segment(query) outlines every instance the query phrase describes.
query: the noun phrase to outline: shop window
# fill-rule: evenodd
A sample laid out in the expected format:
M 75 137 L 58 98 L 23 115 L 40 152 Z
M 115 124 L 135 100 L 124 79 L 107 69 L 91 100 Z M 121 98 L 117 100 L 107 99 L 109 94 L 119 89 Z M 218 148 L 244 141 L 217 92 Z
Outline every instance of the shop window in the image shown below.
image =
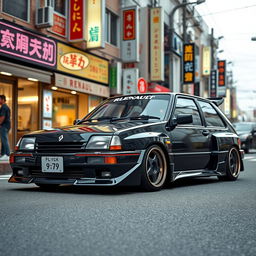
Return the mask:
M 17 130 L 17 139 L 18 139 L 25 134 L 30 132 L 33 131 L 38 130 L 39 123 L 38 116 L 38 82 L 36 82 L 30 81 L 26 79 L 18 79 L 18 109 Z
M 56 91 L 53 91 L 53 113 L 52 126 L 55 127 L 59 127 L 63 126 L 72 125 L 74 120 L 77 118 L 77 107 L 76 109 L 77 101 L 77 96 L 69 93 L 60 92 Z
M 29 21 L 29 14 L 30 4 L 30 0 L 22 0 L 24 1 L 16 0 L 3 0 L 3 6 L 2 8 L 3 12 L 4 12 L 13 16 L 21 19 L 27 21 Z
M 118 46 L 119 42 L 118 41 L 119 36 L 118 33 L 119 29 L 118 28 L 118 16 L 106 9 L 105 20 L 105 27 L 106 25 L 105 32 L 105 41 L 113 45 Z
M 101 97 L 95 96 L 89 96 L 89 112 L 90 112 L 101 103 L 102 99 Z

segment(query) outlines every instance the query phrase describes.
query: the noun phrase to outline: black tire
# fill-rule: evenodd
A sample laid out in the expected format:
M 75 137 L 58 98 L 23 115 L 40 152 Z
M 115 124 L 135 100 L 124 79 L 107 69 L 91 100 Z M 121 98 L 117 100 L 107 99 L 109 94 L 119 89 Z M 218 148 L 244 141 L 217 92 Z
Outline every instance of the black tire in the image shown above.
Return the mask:
M 163 151 L 160 147 L 156 145 L 152 145 L 146 150 L 143 162 L 142 178 L 141 183 L 142 188 L 147 191 L 158 191 L 162 189 L 165 184 L 166 180 L 167 180 L 168 174 L 167 162 L 166 157 Z
M 36 184 L 39 188 L 40 186 L 40 189 L 47 191 L 51 191 L 56 190 L 59 186 L 59 184 L 47 184 L 35 183 L 35 186 Z
M 240 173 L 241 167 L 241 160 L 239 152 L 237 148 L 235 147 L 231 147 L 228 153 L 228 155 L 226 161 L 226 168 L 225 175 L 223 176 L 218 176 L 219 180 L 233 181 L 237 180 L 238 177 Z

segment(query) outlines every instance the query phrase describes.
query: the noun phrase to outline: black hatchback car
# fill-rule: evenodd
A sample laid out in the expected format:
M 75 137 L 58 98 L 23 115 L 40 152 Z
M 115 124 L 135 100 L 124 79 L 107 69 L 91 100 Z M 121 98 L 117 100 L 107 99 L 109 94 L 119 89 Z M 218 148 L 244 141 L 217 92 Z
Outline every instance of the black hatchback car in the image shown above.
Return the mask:
M 81 120 L 76 120 L 73 126 L 37 131 L 24 136 L 19 142 L 15 151 L 10 158 L 13 174 L 8 182 L 25 183 L 34 183 L 43 188 L 49 188 L 64 184 L 83 186 L 94 186 L 141 185 L 145 190 L 152 191 L 160 190 L 167 183 L 186 177 L 201 177 L 216 176 L 222 180 L 236 180 L 240 172 L 244 170 L 242 159 L 244 154 L 241 149 L 240 140 L 235 130 L 231 124 L 218 108 L 218 100 L 210 100 L 190 95 L 170 93 L 131 95 L 111 98 L 105 101 L 94 110 Z

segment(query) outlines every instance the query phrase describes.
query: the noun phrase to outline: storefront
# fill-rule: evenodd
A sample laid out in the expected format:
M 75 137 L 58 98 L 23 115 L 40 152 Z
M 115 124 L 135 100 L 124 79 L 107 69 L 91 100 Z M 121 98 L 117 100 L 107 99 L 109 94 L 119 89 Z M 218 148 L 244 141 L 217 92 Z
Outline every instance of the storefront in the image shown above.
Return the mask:
M 84 116 L 105 98 L 109 97 L 108 78 L 108 61 L 78 50 L 65 44 L 59 43 L 55 40 L 30 31 L 10 22 L 4 21 L 0 21 L 0 41 L 1 45 L 0 50 L 0 94 L 4 94 L 7 99 L 7 103 L 11 110 L 11 116 L 12 128 L 9 134 L 9 139 L 12 150 L 19 138 L 25 134 L 40 129 L 68 125 L 72 125 L 74 120 Z

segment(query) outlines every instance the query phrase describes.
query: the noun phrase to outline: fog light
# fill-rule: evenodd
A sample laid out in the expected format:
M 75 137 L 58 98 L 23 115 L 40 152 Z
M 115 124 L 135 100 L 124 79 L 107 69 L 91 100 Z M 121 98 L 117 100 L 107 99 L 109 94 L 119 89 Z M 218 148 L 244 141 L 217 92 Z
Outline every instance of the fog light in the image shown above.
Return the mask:
M 111 173 L 107 171 L 103 171 L 102 173 L 101 171 L 101 177 L 104 178 L 111 178 Z
M 105 164 L 116 164 L 117 162 L 117 158 L 115 157 L 105 157 L 104 160 Z

